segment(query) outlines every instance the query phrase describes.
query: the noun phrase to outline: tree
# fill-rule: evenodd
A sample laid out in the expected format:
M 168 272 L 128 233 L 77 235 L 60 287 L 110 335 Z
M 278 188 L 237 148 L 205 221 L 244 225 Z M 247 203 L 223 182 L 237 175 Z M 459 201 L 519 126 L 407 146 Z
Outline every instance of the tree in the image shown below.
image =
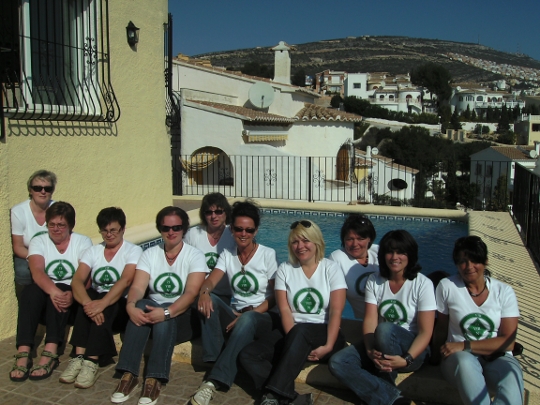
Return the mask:
M 305 69 L 301 68 L 296 71 L 292 77 L 291 82 L 293 85 L 301 87 L 305 87 L 306 85 L 306 74 Z
M 423 86 L 429 90 L 431 94 L 435 94 L 437 97 L 437 105 L 439 106 L 450 99 L 452 92 L 450 85 L 452 78 L 450 73 L 444 66 L 430 62 L 412 70 L 411 75 L 411 81 L 417 85 Z
M 506 211 L 509 204 L 508 181 L 506 174 L 502 174 L 497 180 L 497 184 L 494 189 L 493 199 L 491 202 L 491 209 L 498 211 Z
M 462 116 L 468 121 L 470 120 L 471 116 L 471 111 L 469 106 L 467 103 L 467 107 L 465 111 L 463 113 L 462 111 Z
M 454 130 L 458 130 L 462 128 L 457 111 L 458 110 L 454 110 L 454 112 L 452 115 L 450 122 L 451 126 Z
M 251 61 L 244 64 L 244 66 L 240 69 L 243 74 L 254 76 L 266 78 L 272 78 L 273 74 L 273 69 L 266 65 L 259 63 L 255 61 Z
M 506 105 L 503 105 L 502 109 L 498 123 L 497 132 L 501 134 L 505 132 L 510 130 L 510 123 L 508 115 L 508 113 Z
M 516 141 L 516 136 L 514 132 L 510 130 L 506 131 L 505 131 L 498 136 L 497 138 L 497 142 L 505 144 L 514 145 L 515 145 Z
M 344 101 L 342 97 L 338 94 L 339 95 L 334 95 L 331 99 L 330 103 L 331 107 L 335 108 L 339 108 L 341 103 Z
M 475 122 L 476 120 L 477 122 L 477 114 L 475 109 L 473 109 L 471 115 L 471 121 Z

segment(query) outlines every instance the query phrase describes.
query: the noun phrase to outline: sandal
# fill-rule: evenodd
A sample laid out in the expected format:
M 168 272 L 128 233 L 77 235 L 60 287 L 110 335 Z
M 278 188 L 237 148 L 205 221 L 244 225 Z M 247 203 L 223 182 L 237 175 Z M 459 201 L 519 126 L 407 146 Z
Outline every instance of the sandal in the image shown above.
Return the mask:
M 53 371 L 57 368 L 60 363 L 58 359 L 59 355 L 44 350 L 41 354 L 42 357 L 49 357 L 48 363 L 41 365 L 36 365 L 30 369 L 29 376 L 28 378 L 33 381 L 36 381 L 46 379 L 50 377 Z M 46 370 L 46 373 L 42 375 L 34 376 L 30 373 L 41 369 Z
M 22 382 L 28 379 L 33 362 L 31 356 L 30 358 L 29 352 L 21 352 L 14 355 L 15 363 L 10 371 L 10 380 L 14 382 Z M 17 361 L 22 358 L 28 358 L 26 366 L 21 366 L 17 365 Z M 13 377 L 11 374 L 14 371 L 21 371 L 24 375 L 20 377 Z

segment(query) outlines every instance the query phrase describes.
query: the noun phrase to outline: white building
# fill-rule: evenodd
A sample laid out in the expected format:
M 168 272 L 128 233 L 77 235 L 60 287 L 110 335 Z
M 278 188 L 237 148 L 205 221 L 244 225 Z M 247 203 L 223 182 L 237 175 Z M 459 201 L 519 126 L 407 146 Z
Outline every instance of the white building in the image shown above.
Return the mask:
M 453 85 L 450 102 L 452 113 L 455 109 L 459 113 L 466 111 L 468 107 L 471 112 L 474 110 L 479 117 L 486 112 L 488 107 L 501 110 L 504 104 L 508 109 L 512 109 L 517 106 L 521 108 L 525 108 L 525 101 L 516 99 L 514 95 L 506 91 L 494 90 L 475 84 L 467 84 Z

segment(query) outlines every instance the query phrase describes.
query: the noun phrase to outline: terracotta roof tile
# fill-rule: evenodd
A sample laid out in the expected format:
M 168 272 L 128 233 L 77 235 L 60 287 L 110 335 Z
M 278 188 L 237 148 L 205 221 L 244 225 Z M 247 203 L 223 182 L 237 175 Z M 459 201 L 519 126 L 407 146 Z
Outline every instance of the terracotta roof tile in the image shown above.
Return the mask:
M 292 118 L 289 118 L 244 107 L 225 104 L 205 101 L 199 101 L 189 100 L 190 103 L 197 104 L 226 112 L 237 116 L 244 121 L 269 123 L 276 124 L 291 124 L 296 120 Z
M 529 152 L 535 147 L 531 146 L 522 146 L 518 147 L 506 146 L 492 146 L 491 148 L 503 155 L 513 160 L 535 160 L 530 157 Z
M 299 111 L 293 118 L 296 120 L 307 121 L 313 120 L 314 121 L 328 121 L 351 122 L 362 122 L 362 117 L 358 115 L 337 110 L 327 108 L 319 106 L 309 103 L 305 103 L 304 108 Z

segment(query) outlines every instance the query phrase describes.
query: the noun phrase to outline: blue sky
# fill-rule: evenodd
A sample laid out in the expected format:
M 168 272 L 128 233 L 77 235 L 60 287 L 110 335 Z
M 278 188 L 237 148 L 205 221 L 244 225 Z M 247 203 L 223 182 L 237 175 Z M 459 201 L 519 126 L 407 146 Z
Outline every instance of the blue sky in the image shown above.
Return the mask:
M 210 52 L 245 48 L 275 46 L 281 39 L 292 45 L 322 40 L 367 35 L 393 35 L 478 43 L 506 52 L 522 52 L 540 61 L 540 0 L 405 0 L 352 0 L 330 1 L 278 0 L 270 1 L 248 0 L 169 0 L 169 11 L 173 14 L 174 28 L 174 53 L 180 52 L 189 56 Z

